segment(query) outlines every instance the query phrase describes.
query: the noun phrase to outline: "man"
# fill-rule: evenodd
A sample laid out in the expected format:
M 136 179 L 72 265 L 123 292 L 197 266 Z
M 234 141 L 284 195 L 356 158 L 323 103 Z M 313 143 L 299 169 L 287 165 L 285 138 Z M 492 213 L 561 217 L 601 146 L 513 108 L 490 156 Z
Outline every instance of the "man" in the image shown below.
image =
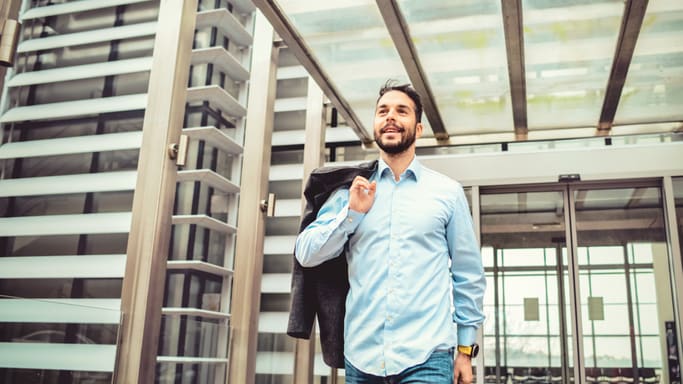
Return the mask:
M 376 172 L 368 178 L 356 176 L 349 188 L 342 188 L 332 193 L 320 209 L 315 220 L 300 233 L 296 242 L 295 257 L 303 267 L 313 267 L 336 257 L 344 250 L 348 265 L 349 292 L 346 298 L 346 312 L 344 322 L 344 348 L 346 383 L 413 383 L 448 384 L 455 382 L 470 383 L 472 379 L 471 358 L 477 354 L 476 333 L 484 318 L 482 308 L 485 280 L 480 254 L 464 192 L 460 184 L 421 165 L 415 156 L 415 140 L 421 136 L 423 129 L 421 122 L 422 107 L 418 93 L 410 85 L 395 85 L 389 82 L 380 90 L 374 121 L 374 136 L 381 153 Z M 453 362 L 453 350 L 457 344 L 458 353 Z

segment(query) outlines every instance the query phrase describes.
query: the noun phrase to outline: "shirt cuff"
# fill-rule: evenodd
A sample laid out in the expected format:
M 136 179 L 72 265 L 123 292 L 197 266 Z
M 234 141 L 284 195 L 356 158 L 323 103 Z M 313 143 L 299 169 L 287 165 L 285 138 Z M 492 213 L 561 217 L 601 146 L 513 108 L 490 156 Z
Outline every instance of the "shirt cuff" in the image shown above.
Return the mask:
M 342 220 L 339 226 L 340 229 L 349 234 L 355 232 L 361 221 L 365 215 L 364 213 L 358 212 L 351 209 L 346 206 L 340 213 L 338 217 Z
M 474 344 L 476 342 L 477 334 L 477 328 L 472 326 L 466 326 L 458 325 L 457 333 L 458 335 L 458 345 L 462 345 L 467 346 Z

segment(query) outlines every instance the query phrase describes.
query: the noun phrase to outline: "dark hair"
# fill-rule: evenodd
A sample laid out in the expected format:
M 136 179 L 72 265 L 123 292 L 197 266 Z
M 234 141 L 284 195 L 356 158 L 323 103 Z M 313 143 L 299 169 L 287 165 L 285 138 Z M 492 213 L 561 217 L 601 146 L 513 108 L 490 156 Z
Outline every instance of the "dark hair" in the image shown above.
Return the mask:
M 423 109 L 420 96 L 416 90 L 409 84 L 396 84 L 399 83 L 395 80 L 390 79 L 385 83 L 379 91 L 379 96 L 376 102 L 376 105 L 382 96 L 386 93 L 390 91 L 397 91 L 401 92 L 405 94 L 414 102 L 415 106 L 416 122 L 421 122 L 422 112 Z

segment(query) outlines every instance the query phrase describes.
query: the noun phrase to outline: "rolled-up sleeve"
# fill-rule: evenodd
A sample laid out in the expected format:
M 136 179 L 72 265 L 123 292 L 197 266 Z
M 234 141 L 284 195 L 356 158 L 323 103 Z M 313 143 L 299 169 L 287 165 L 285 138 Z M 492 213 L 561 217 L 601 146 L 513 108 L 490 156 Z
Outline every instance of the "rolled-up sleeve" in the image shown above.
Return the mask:
M 454 311 L 453 320 L 458 326 L 458 345 L 472 345 L 476 340 L 477 330 L 485 318 L 483 311 L 483 300 L 486 283 L 479 246 L 474 229 L 470 212 L 463 189 L 459 187 L 457 193 L 453 213 L 447 225 L 447 239 L 451 261 L 451 269 Z
M 351 210 L 348 205 L 349 195 L 348 189 L 339 189 L 331 195 L 318 212 L 316 219 L 303 230 L 297 237 L 295 248 L 295 257 L 303 267 L 314 267 L 339 255 L 346 243 L 350 235 L 354 233 L 365 214 Z

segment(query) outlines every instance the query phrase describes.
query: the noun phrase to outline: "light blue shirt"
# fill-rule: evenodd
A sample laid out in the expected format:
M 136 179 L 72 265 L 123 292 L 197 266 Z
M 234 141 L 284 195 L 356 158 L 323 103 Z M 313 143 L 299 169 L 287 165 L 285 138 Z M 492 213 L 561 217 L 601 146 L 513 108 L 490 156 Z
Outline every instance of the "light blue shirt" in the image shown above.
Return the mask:
M 346 244 L 350 288 L 346 301 L 344 353 L 347 360 L 361 371 L 378 376 L 394 375 L 410 367 L 423 363 L 434 350 L 450 348 L 458 344 L 469 345 L 475 342 L 477 329 L 483 321 L 482 303 L 486 283 L 479 249 L 463 187 L 455 181 L 423 166 L 415 158 L 397 182 L 387 164 L 380 159 L 377 171 L 370 180 L 378 181 L 373 207 L 365 214 L 349 210 L 349 189 L 340 189 L 333 193 L 320 210 L 316 219 L 297 238 L 295 255 L 304 267 L 315 266 L 338 255 Z

